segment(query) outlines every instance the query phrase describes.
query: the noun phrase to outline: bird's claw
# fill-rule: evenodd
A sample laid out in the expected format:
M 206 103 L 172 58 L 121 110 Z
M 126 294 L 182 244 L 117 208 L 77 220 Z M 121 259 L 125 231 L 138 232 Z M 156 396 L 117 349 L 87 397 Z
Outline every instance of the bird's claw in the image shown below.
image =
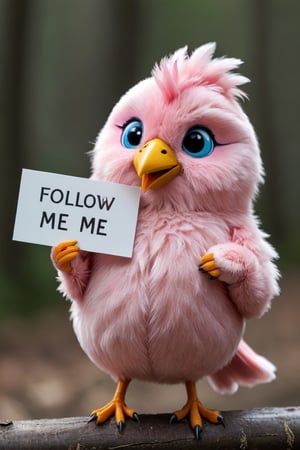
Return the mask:
M 199 440 L 201 437 L 202 428 L 203 424 L 203 419 L 215 424 L 221 424 L 225 427 L 224 419 L 222 415 L 216 410 L 211 410 L 207 408 L 199 401 L 188 402 L 181 410 L 177 411 L 171 416 L 170 420 L 170 424 L 174 424 L 182 420 L 187 416 L 189 416 L 189 421 L 192 428 L 194 432 L 196 440 Z
M 172 416 L 170 418 L 170 424 L 174 424 L 178 422 L 178 418 L 177 418 L 176 414 L 172 414 Z
M 122 432 L 124 429 L 125 423 L 122 421 L 120 421 L 117 426 L 120 432 Z
M 194 427 L 194 431 L 196 440 L 200 440 L 202 429 L 203 428 L 199 426 L 201 425 L 197 425 Z
M 221 424 L 225 429 L 225 425 L 224 418 L 220 413 L 217 418 L 218 423 Z
M 98 420 L 98 415 L 96 413 L 92 413 L 94 414 L 91 414 L 88 420 L 88 423 L 94 422 L 94 421 L 98 423 L 99 423 Z M 125 423 L 124 421 L 120 421 L 117 423 L 117 427 L 121 433 L 124 429 Z
M 119 423 L 117 425 L 119 432 L 123 432 L 125 425 L 125 421 L 119 421 Z M 137 413 L 135 411 L 132 415 L 132 418 L 135 422 L 140 423 L 139 417 Z
M 139 418 L 138 414 L 131 409 L 126 406 L 125 403 L 119 400 L 113 400 L 101 408 L 96 410 L 92 411 L 88 422 L 96 421 L 99 425 L 114 415 L 116 424 L 120 432 L 124 431 L 125 423 L 125 416 L 131 417 L 134 421 L 139 422 Z
M 93 413 L 95 414 L 91 414 L 88 420 L 88 423 L 90 423 L 94 421 L 97 421 L 97 414 Z
M 70 272 L 72 268 L 71 263 L 78 255 L 80 248 L 76 245 L 78 240 L 69 240 L 71 241 L 66 241 L 59 244 L 53 249 L 52 256 L 55 265 L 56 265 L 57 269 L 66 272 Z
M 188 395 L 188 399 L 185 405 L 181 409 L 176 411 L 170 418 L 170 423 L 175 423 L 184 419 L 187 418 L 189 419 L 189 423 L 195 434 L 196 439 L 199 440 L 202 429 L 203 423 L 203 418 L 210 422 L 216 424 L 222 423 L 224 426 L 224 421 L 222 416 L 218 410 L 212 410 L 207 408 L 202 404 L 198 398 L 196 390 L 195 383 L 190 382 L 186 382 L 187 393 Z
M 195 436 L 196 440 L 199 440 L 201 436 L 202 428 L 203 427 L 198 424 L 196 425 L 195 425 L 193 429 Z M 178 423 L 178 416 L 177 418 L 176 413 L 174 413 L 170 418 L 170 424 L 174 424 Z
M 135 422 L 140 423 L 140 420 L 138 414 L 135 412 L 134 412 L 132 417 Z
M 214 257 L 213 253 L 207 253 L 207 254 L 200 258 L 200 263 L 198 267 L 200 272 L 207 274 L 208 278 L 208 279 L 213 280 L 217 278 L 221 275 L 221 271 L 220 270 L 217 266 Z

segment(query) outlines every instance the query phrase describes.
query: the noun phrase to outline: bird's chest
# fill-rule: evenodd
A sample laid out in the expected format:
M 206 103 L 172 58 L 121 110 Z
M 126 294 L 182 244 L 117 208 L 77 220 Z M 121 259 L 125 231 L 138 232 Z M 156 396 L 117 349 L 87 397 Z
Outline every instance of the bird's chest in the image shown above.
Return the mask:
M 228 241 L 229 237 L 229 228 L 226 223 L 219 219 L 206 214 L 189 213 L 180 215 L 164 214 L 158 214 L 156 217 L 140 218 L 137 228 L 132 264 L 137 265 L 147 273 L 151 274 L 151 278 L 155 276 L 158 266 L 165 275 L 173 273 L 171 268 L 181 268 L 185 265 L 196 268 L 199 262 L 200 257 L 204 255 L 212 245 Z M 165 270 L 163 270 L 162 264 L 165 264 Z
M 151 313 L 160 312 L 171 298 L 180 302 L 183 296 L 188 294 L 190 299 L 203 295 L 208 286 L 213 292 L 215 287 L 198 271 L 199 258 L 204 255 L 212 245 L 226 241 L 228 237 L 228 229 L 221 221 L 207 215 L 188 214 L 184 215 L 158 214 L 157 215 L 138 219 L 133 255 L 131 259 L 96 254 L 90 284 L 88 291 L 88 296 L 104 305 L 106 310 L 115 311 L 117 305 L 119 310 L 125 307 L 129 310 Z

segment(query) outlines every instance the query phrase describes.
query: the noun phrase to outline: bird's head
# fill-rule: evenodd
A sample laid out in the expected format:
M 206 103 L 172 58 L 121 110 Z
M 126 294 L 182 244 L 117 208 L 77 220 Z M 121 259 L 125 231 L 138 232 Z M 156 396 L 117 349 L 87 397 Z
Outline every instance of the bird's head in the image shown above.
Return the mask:
M 159 65 L 155 65 L 150 78 L 142 81 L 128 91 L 115 106 L 97 139 L 93 154 L 93 178 L 132 185 L 141 185 L 143 191 L 141 204 L 156 209 L 169 207 L 176 210 L 217 211 L 245 212 L 251 206 L 251 202 L 263 177 L 263 172 L 257 140 L 252 126 L 238 103 L 237 99 L 246 96 L 238 87 L 249 80 L 232 71 L 240 65 L 241 61 L 233 58 L 212 58 L 216 45 L 211 43 L 199 47 L 189 58 L 186 48 L 180 49 L 168 58 L 164 58 Z

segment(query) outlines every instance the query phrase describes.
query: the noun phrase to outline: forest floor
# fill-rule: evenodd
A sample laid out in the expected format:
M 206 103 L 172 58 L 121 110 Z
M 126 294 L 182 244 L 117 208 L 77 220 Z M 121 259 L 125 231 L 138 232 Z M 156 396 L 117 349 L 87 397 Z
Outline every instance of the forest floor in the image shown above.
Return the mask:
M 0 322 L 0 419 L 21 419 L 78 416 L 88 416 L 91 410 L 101 406 L 111 398 L 114 391 L 114 382 L 106 375 L 102 373 L 90 362 L 81 349 L 73 333 L 66 305 L 65 309 L 43 313 L 31 320 L 11 319 Z M 214 393 L 205 380 L 198 383 L 199 398 L 208 406 L 222 410 L 235 409 L 243 409 L 266 406 L 287 406 L 300 405 L 300 327 L 299 323 L 300 311 L 300 277 L 295 273 L 283 277 L 281 284 L 282 290 L 281 296 L 274 300 L 271 311 L 261 319 L 250 321 L 247 326 L 246 340 L 255 350 L 270 359 L 277 367 L 277 379 L 269 384 L 256 387 L 252 389 L 240 388 L 236 394 L 223 396 Z M 128 392 L 127 403 L 139 413 L 171 412 L 181 406 L 185 401 L 185 391 L 182 385 L 165 386 L 133 381 Z

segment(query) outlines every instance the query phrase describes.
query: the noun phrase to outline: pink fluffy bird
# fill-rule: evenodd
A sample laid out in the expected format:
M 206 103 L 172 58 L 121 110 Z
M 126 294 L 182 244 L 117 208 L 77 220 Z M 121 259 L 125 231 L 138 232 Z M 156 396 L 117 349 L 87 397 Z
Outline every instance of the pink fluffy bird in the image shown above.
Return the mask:
M 71 315 L 75 332 L 81 346 L 92 362 L 118 382 L 112 402 L 91 412 L 91 419 L 101 423 L 114 416 L 118 427 L 122 431 L 126 416 L 138 420 L 137 414 L 125 404 L 125 396 L 129 382 L 134 379 L 160 383 L 186 383 L 187 403 L 171 415 L 171 423 L 187 417 L 198 439 L 205 419 L 213 423 L 224 421 L 219 411 L 207 409 L 198 399 L 195 383 L 205 376 L 216 391 L 234 393 L 240 385 L 252 386 L 275 378 L 275 367 L 268 360 L 254 352 L 243 340 L 246 319 L 261 317 L 269 309 L 272 298 L 279 293 L 278 281 L 279 273 L 273 261 L 278 256 L 261 230 L 253 213 L 253 202 L 264 174 L 259 148 L 254 129 L 237 101 L 246 96 L 239 87 L 249 80 L 235 72 L 242 62 L 234 58 L 213 58 L 215 43 L 199 46 L 190 56 L 184 47 L 154 66 L 151 76 L 130 89 L 115 106 L 97 138 L 93 152 L 92 179 L 138 186 L 142 189 L 133 256 L 129 258 L 87 252 L 80 249 L 74 236 L 52 249 L 52 260 L 58 272 L 61 292 L 71 300 Z

